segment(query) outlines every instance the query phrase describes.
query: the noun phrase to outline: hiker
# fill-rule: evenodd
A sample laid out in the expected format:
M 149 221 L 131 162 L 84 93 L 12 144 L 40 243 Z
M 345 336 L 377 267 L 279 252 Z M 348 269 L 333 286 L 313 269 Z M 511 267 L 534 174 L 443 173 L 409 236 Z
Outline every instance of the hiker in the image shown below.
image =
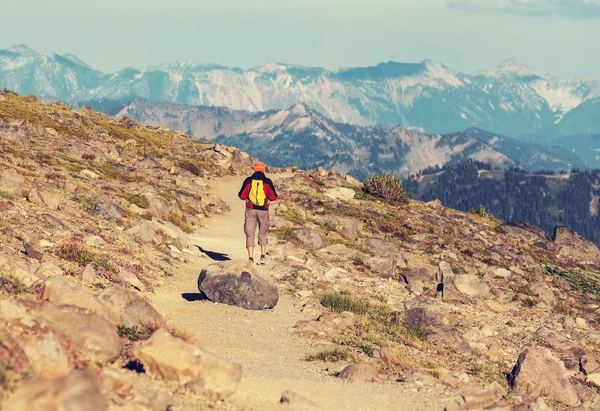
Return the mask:
M 257 162 L 254 166 L 254 172 L 251 177 L 246 178 L 238 195 L 239 198 L 246 201 L 244 232 L 246 236 L 246 246 L 249 258 L 249 262 L 254 263 L 255 234 L 257 226 L 259 230 L 258 236 L 259 244 L 261 248 L 261 255 L 258 265 L 265 265 L 266 251 L 270 224 L 268 207 L 270 202 L 276 200 L 277 194 L 271 180 L 265 176 L 265 164 L 261 162 Z

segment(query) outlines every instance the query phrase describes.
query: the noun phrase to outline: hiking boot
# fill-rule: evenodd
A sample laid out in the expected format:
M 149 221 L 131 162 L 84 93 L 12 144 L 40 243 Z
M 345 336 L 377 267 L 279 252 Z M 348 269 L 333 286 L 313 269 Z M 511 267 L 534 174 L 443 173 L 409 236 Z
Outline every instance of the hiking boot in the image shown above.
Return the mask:
M 254 258 L 253 257 L 249 257 L 249 260 L 247 260 L 251 263 L 254 263 Z
M 266 263 L 266 257 L 265 255 L 261 255 L 260 259 L 258 263 L 258 265 L 265 265 Z

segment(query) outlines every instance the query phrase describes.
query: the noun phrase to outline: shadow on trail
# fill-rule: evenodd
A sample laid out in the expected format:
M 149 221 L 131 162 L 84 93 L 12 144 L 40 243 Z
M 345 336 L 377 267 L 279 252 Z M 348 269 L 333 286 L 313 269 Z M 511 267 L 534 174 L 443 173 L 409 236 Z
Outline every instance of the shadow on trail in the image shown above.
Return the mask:
M 199 301 L 203 301 L 208 300 L 208 299 L 204 293 L 182 293 L 181 295 L 183 299 L 184 299 L 189 302 Z
M 207 250 L 204 249 L 198 245 L 195 246 L 199 249 L 199 250 L 210 258 L 215 261 L 228 261 L 232 259 L 228 256 L 228 254 L 221 253 Z

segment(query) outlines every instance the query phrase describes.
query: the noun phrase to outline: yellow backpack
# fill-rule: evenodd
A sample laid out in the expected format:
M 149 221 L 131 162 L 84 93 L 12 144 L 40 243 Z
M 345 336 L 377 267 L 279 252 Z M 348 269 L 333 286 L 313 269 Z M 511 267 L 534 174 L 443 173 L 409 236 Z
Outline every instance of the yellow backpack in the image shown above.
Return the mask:
M 251 187 L 250 192 L 248 197 L 252 204 L 262 207 L 265 205 L 266 197 L 264 189 L 264 184 L 262 180 L 251 180 Z

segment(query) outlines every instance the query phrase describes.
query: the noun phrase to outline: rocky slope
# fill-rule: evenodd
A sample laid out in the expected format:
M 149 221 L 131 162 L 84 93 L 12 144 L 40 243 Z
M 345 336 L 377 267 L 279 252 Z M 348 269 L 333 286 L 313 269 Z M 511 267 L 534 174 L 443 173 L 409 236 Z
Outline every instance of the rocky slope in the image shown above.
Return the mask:
M 359 181 L 334 171 L 290 172 L 276 179 L 280 198 L 272 207 L 273 238 L 267 267 L 252 268 L 237 260 L 217 267 L 212 259 L 222 259 L 236 240 L 232 227 L 220 230 L 222 249 L 201 250 L 193 245 L 201 243 L 212 218 L 229 221 L 228 206 L 211 195 L 229 174 L 243 177 L 253 161 L 241 151 L 200 141 L 184 134 L 138 125 L 125 118 L 118 121 L 86 109 L 73 111 L 61 104 L 44 104 L 33 99 L 0 92 L 0 293 L 0 386 L 3 409 L 26 410 L 60 405 L 71 409 L 249 409 L 315 408 L 332 393 L 377 392 L 381 398 L 372 402 L 365 393 L 351 409 L 372 409 L 390 394 L 405 409 L 505 409 L 542 410 L 600 406 L 598 353 L 600 347 L 597 314 L 600 291 L 600 250 L 571 231 L 561 228 L 552 242 L 536 226 L 509 223 L 445 208 L 438 203 L 389 204 L 363 194 Z M 223 321 L 203 318 L 204 330 L 192 319 L 162 316 L 147 301 L 172 298 L 163 291 L 192 271 L 204 271 L 199 286 L 213 301 L 236 304 L 258 303 L 255 308 L 272 307 L 273 281 L 286 311 L 259 311 L 250 317 L 242 307 L 231 307 Z M 236 400 L 235 393 L 246 366 L 268 370 L 308 363 L 320 365 L 306 368 L 304 379 L 315 379 L 324 392 L 309 397 L 306 380 L 276 398 Z M 244 349 L 261 341 L 249 319 L 257 318 L 264 333 L 286 332 L 285 341 L 306 352 L 290 358 L 281 343 L 268 345 L 274 352 L 251 356 L 253 363 L 239 364 L 212 356 L 194 343 L 189 334 L 212 336 L 203 342 L 220 348 L 219 334 L 237 333 L 239 362 L 245 362 Z M 187 295 L 195 316 L 218 310 L 218 305 Z M 295 325 L 287 331 L 279 324 L 268 327 L 268 318 L 281 318 Z M 211 227 L 211 238 L 218 238 L 219 227 Z
M 0 87 L 8 87 L 23 94 L 35 93 L 50 99 L 57 98 L 70 103 L 95 99 L 107 99 L 129 101 L 136 98 L 193 105 L 224 106 L 235 110 L 263 111 L 286 108 L 299 103 L 304 103 L 335 121 L 362 125 L 389 124 L 419 127 L 430 133 L 446 133 L 476 127 L 512 136 L 533 133 L 548 135 L 592 134 L 600 132 L 597 121 L 600 96 L 600 82 L 596 80 L 563 80 L 544 72 L 533 70 L 513 60 L 505 61 L 495 68 L 471 74 L 461 73 L 429 60 L 413 64 L 389 62 L 370 67 L 350 68 L 331 71 L 325 69 L 270 63 L 247 69 L 234 68 L 188 61 L 181 61 L 139 69 L 127 68 L 111 74 L 98 73 L 72 55 L 59 56 L 53 53 L 37 53 L 22 45 L 0 51 Z

